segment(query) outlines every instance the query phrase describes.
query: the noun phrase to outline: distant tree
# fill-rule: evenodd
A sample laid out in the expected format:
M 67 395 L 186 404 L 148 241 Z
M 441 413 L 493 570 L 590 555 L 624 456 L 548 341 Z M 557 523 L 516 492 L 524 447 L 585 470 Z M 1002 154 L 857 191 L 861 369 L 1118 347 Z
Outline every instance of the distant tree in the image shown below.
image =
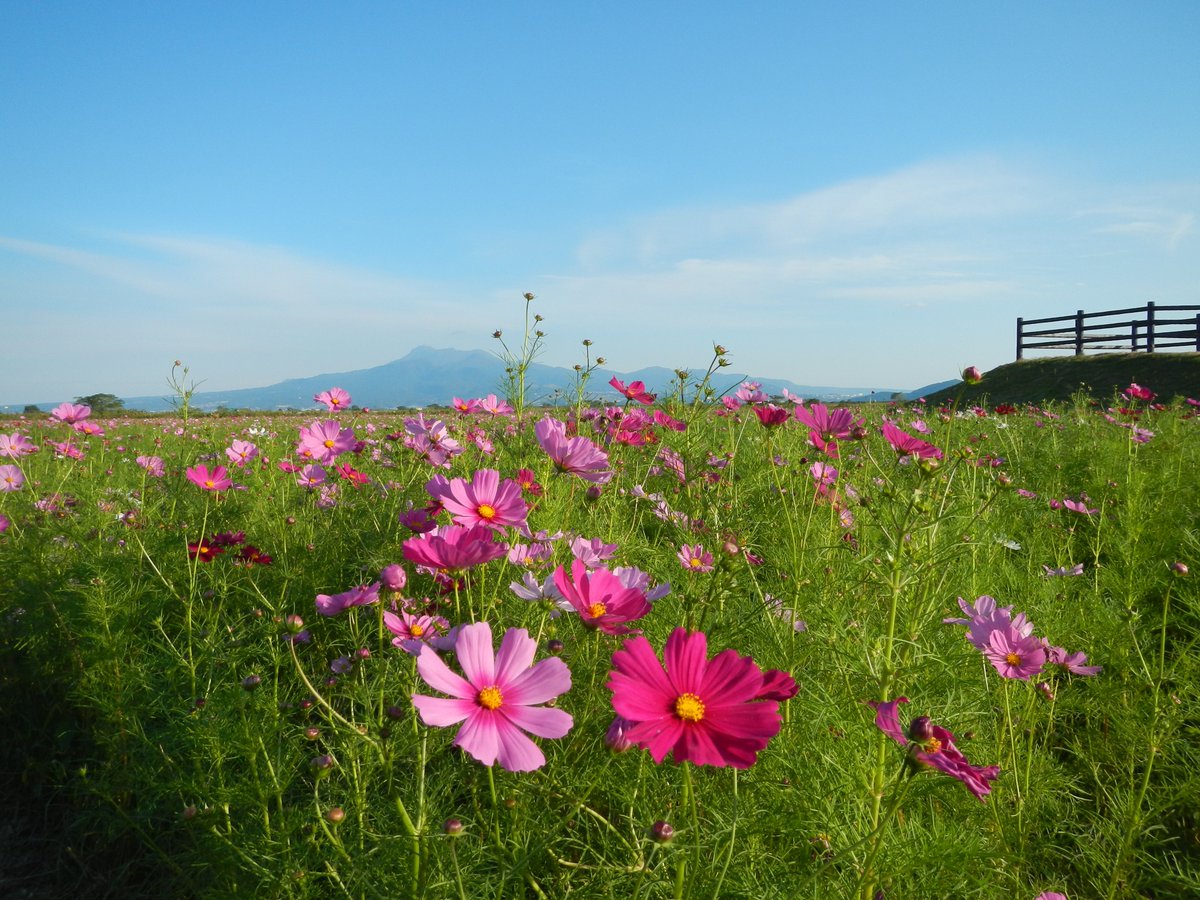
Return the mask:
M 41 412 L 40 407 L 34 404 L 29 404 L 24 407 L 23 413 L 28 415 L 31 414 L 40 414 Z
M 108 393 L 99 393 L 75 398 L 75 403 L 89 406 L 94 414 L 109 414 L 124 410 L 123 400 L 116 396 Z

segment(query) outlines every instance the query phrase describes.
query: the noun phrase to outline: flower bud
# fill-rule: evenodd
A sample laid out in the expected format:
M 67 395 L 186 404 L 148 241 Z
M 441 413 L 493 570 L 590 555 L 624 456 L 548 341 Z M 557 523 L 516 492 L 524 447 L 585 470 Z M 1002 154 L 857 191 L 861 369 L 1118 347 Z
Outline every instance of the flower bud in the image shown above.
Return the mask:
M 662 820 L 658 820 L 652 825 L 650 831 L 651 838 L 657 843 L 661 844 L 670 842 L 674 836 L 674 828 L 668 823 Z
M 405 587 L 407 580 L 407 576 L 405 570 L 398 564 L 393 563 L 384 567 L 380 574 L 381 586 L 388 590 L 399 592 Z
M 560 653 L 564 650 L 565 646 L 564 642 L 558 639 L 552 639 L 547 642 L 546 647 L 547 651 L 552 654 L 556 654 Z
M 1172 572 L 1178 576 L 1182 577 L 1189 575 L 1189 569 L 1187 565 L 1181 561 L 1177 561 L 1171 565 Z
M 314 726 L 310 726 L 305 729 L 303 733 L 306 740 L 315 741 L 319 739 L 320 735 L 320 729 Z
M 251 674 L 242 679 L 241 684 L 242 688 L 247 691 L 253 691 L 261 684 L 261 676 L 255 674 Z
M 604 740 L 606 746 L 615 753 L 623 753 L 635 745 L 627 738 L 627 733 L 634 723 L 617 715 L 607 730 Z
M 585 492 L 585 499 L 589 501 L 596 501 L 602 496 L 602 489 L 597 485 L 590 485 Z
M 443 822 L 442 829 L 444 834 L 454 837 L 463 833 L 464 827 L 462 821 L 456 818 L 448 818 Z
M 908 731 L 908 735 L 909 739 L 919 744 L 926 744 L 933 736 L 933 731 L 930 717 L 926 716 L 920 716 L 913 719 L 910 723 Z
M 969 366 L 963 370 L 961 378 L 965 383 L 973 385 L 978 384 L 982 381 L 982 375 L 976 366 Z
M 332 807 L 325 813 L 325 817 L 328 822 L 335 825 L 341 823 L 345 818 L 346 814 L 343 808 L 339 807 Z

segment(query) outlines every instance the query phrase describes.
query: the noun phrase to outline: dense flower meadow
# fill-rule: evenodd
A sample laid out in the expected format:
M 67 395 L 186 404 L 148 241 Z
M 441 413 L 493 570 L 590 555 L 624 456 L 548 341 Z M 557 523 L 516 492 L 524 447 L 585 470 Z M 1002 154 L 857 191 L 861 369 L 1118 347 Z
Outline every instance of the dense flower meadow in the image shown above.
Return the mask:
M 994 408 L 922 403 L 836 408 L 747 384 L 716 398 L 681 375 L 672 397 L 614 379 L 622 404 L 527 408 L 522 396 L 447 399 L 447 406 L 408 413 L 363 411 L 337 386 L 317 394 L 307 415 L 99 417 L 79 403 L 0 422 L 0 718 L 12 740 L 2 759 L 22 821 L 50 821 L 60 841 L 23 854 L 19 835 L 6 883 L 52 883 L 85 896 L 436 896 L 829 897 L 1156 897 L 1200 894 L 1200 753 L 1196 645 L 1200 605 L 1188 568 L 1197 557 L 1200 454 L 1196 399 L 1164 403 L 1136 383 L 1108 404 Z

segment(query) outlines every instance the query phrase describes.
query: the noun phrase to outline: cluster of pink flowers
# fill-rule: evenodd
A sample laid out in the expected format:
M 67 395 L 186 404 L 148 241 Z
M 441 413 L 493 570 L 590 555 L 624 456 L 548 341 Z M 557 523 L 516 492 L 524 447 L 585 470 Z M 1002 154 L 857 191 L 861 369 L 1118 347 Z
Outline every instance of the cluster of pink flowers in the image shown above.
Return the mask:
M 187 544 L 190 558 L 206 563 L 213 561 L 216 557 L 236 548 L 234 559 L 236 564 L 247 567 L 255 565 L 270 565 L 273 561 L 272 557 L 254 545 L 246 543 L 245 532 L 223 532 Z
M 1077 675 L 1090 676 L 1100 672 L 1103 667 L 1086 665 L 1086 655 L 1081 652 L 1070 654 L 1063 648 L 1050 645 L 1046 640 L 1033 636 L 1033 625 L 1022 612 L 1012 616 L 1012 606 L 999 607 L 994 598 L 984 595 L 977 598 L 974 604 L 968 604 L 962 597 L 957 600 L 967 618 L 950 617 L 943 620 L 947 624 L 967 625 L 966 637 L 971 644 L 980 650 L 1002 677 L 1028 681 L 1033 676 L 1040 674 L 1047 663 Z
M 429 465 L 440 468 L 450 468 L 451 460 L 463 452 L 461 444 L 451 436 L 448 427 L 439 420 L 427 421 L 421 412 L 414 418 L 407 418 L 404 422 L 405 434 L 404 445 L 425 459 Z

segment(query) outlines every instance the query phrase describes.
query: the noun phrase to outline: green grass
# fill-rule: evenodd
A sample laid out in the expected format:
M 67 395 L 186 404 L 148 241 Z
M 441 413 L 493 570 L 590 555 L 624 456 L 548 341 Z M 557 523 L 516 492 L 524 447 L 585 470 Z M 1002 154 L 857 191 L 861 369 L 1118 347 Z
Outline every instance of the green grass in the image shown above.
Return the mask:
M 0 722 L 9 736 L 0 753 L 10 827 L 0 833 L 0 889 L 13 896 L 332 897 L 460 896 L 739 897 L 921 896 L 1030 898 L 1047 889 L 1075 898 L 1188 896 L 1200 892 L 1197 580 L 1170 567 L 1200 562 L 1200 421 L 1184 403 L 1109 422 L 1084 399 L 1004 416 L 893 407 L 865 408 L 867 438 L 842 444 L 837 507 L 816 494 L 808 467 L 821 457 L 796 422 L 768 431 L 748 409 L 723 416 L 704 406 L 667 405 L 688 431 L 654 430 L 656 444 L 609 447 L 615 478 L 593 499 L 573 476 L 557 475 L 532 437 L 532 417 L 508 434 L 505 420 L 453 419 L 466 451 L 444 475 L 469 478 L 477 468 L 532 469 L 545 487 L 528 524 L 617 544 L 613 565 L 636 565 L 673 588 L 638 625 L 657 651 L 677 625 L 706 631 L 711 655 L 727 647 L 794 676 L 801 690 L 781 707 L 782 727 L 748 770 L 655 764 L 643 749 L 614 754 L 603 741 L 613 713 L 606 681 L 622 639 L 583 629 L 578 617 L 519 600 L 507 588 L 522 572 L 502 559 L 481 567 L 455 595 L 409 565 L 405 598 L 428 599 L 452 619 L 525 629 L 571 668 L 572 688 L 557 701 L 575 720 L 565 738 L 538 741 L 548 760 L 536 773 L 491 772 L 450 745 L 455 730 L 423 726 L 407 697 L 432 691 L 382 628 L 377 605 L 319 617 L 313 598 L 375 580 L 385 564 L 403 562 L 401 512 L 429 501 L 424 485 L 436 471 L 391 435 L 403 430 L 403 415 L 342 414 L 365 445 L 348 459 L 371 480 L 324 507 L 276 463 L 292 457 L 298 425 L 322 417 L 194 418 L 179 436 L 172 420 L 113 418 L 102 437 L 75 439 L 83 459 L 56 458 L 49 442 L 66 440 L 67 426 L 12 418 L 0 431 L 29 433 L 41 451 L 18 461 L 28 482 L 0 499 L 11 526 L 0 538 Z M 1028 615 L 1036 633 L 1105 667 L 1097 677 L 1045 674 L 1032 683 L 1004 680 L 945 618 L 983 593 Z M 949 776 L 906 766 L 904 750 L 880 734 L 867 701 L 907 695 L 901 721 L 923 714 L 951 730 L 972 764 L 1001 767 L 984 803 Z M 254 440 L 269 459 L 233 473 L 245 490 L 206 494 L 184 479 L 183 469 L 223 450 L 234 436 Z M 901 465 L 877 429 L 885 414 L 905 430 L 920 415 L 947 456 L 939 465 Z M 204 564 L 188 558 L 187 542 L 222 531 L 239 531 L 274 558 L 270 566 L 237 567 L 228 553 Z M 684 571 L 674 555 L 683 544 L 701 543 L 718 561 L 711 575 Z M 302 615 L 313 639 L 290 650 L 283 619 Z M 682 455 L 685 479 L 654 463 L 663 445 Z M 370 654 L 331 682 L 330 662 L 363 649 Z M 486 457 L 465 438 L 471 426 L 490 434 L 496 454 Z M 148 478 L 133 457 L 161 455 L 167 476 Z M 1046 578 L 1041 567 L 1079 564 L 1084 575 Z M 662 518 L 637 488 L 660 495 L 677 517 Z M 1095 515 L 1050 506 L 1083 494 Z M 676 829 L 669 844 L 649 837 L 659 819 Z M 802 632 L 775 611 L 774 600 L 807 625 Z M 554 543 L 554 566 L 572 559 L 563 539 Z M 1139 373 L 1136 380 L 1167 396 L 1175 391 Z M 1133 422 L 1155 436 L 1134 442 Z

